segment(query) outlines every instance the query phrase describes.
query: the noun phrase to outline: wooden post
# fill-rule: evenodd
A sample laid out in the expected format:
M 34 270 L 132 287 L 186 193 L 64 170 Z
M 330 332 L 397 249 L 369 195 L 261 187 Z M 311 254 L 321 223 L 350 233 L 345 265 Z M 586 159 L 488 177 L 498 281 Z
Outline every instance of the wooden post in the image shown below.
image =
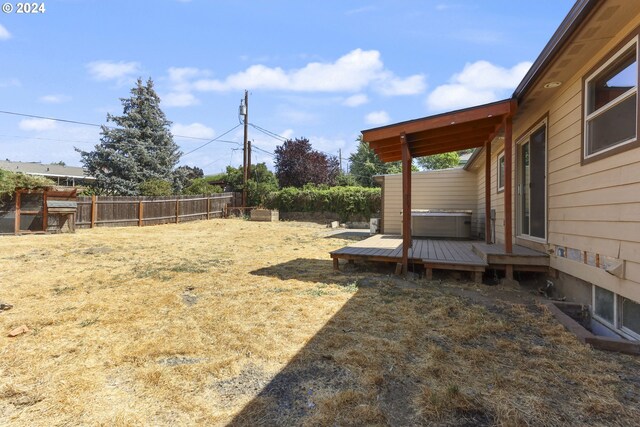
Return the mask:
M 207 220 L 211 219 L 210 218 L 211 206 L 211 198 L 209 195 L 207 198 Z
M 138 212 L 138 226 L 141 227 L 143 226 L 143 220 L 144 216 L 143 215 L 144 205 L 142 200 L 139 201 Z
M 21 194 L 20 192 L 16 192 L 16 207 L 14 227 L 14 232 L 15 234 L 19 234 L 20 230 L 20 221 L 21 199 Z
M 176 202 L 176 207 L 175 205 L 176 215 L 175 222 L 176 224 L 179 223 L 179 200 L 177 197 Z
M 512 183 L 513 171 L 513 163 L 512 159 L 513 155 L 512 126 L 512 120 L 510 116 L 507 116 L 504 121 L 505 169 L 504 211 L 505 213 L 505 251 L 508 255 L 512 253 L 512 241 L 513 237 L 512 228 L 513 223 L 512 212 L 512 205 L 513 187 Z
M 485 242 L 488 244 L 492 243 L 491 222 L 491 145 L 492 141 L 490 140 L 485 143 Z
M 48 216 L 47 197 L 47 193 L 46 189 L 43 193 L 43 231 L 46 232 L 48 227 Z
M 97 220 L 97 196 L 92 194 L 91 199 L 91 213 L 90 228 L 94 228 Z
M 408 142 L 404 132 L 400 135 L 401 141 L 402 167 L 402 183 L 403 217 L 402 232 L 403 236 L 402 259 L 402 274 L 406 274 L 408 270 L 408 252 L 412 245 L 411 232 L 411 155 Z

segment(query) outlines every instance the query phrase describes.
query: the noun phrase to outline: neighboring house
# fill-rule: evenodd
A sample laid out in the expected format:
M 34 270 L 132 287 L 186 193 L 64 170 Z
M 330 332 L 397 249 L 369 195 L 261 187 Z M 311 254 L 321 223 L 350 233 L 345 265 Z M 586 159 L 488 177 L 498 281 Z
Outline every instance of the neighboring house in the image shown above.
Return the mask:
M 43 164 L 39 162 L 16 162 L 7 160 L 3 161 L 0 160 L 0 169 L 31 175 L 43 176 L 52 180 L 58 185 L 69 186 L 81 186 L 89 184 L 96 179 L 86 174 L 82 167 L 78 167 L 66 166 L 58 164 Z
M 509 100 L 363 131 L 364 138 L 385 162 L 402 160 L 406 166 L 412 157 L 476 147 L 474 154 L 463 169 L 419 174 L 409 174 L 382 177 L 384 185 L 383 232 L 400 233 L 407 210 L 432 208 L 471 210 L 473 234 L 506 246 L 508 253 L 515 244 L 550 254 L 549 265 L 558 276 L 555 285 L 571 300 L 592 305 L 594 317 L 612 330 L 631 338 L 640 339 L 640 109 L 638 89 L 640 38 L 640 1 L 620 0 L 578 0 Z M 400 197 L 407 192 L 413 196 L 407 200 Z M 486 217 L 496 218 L 487 224 Z

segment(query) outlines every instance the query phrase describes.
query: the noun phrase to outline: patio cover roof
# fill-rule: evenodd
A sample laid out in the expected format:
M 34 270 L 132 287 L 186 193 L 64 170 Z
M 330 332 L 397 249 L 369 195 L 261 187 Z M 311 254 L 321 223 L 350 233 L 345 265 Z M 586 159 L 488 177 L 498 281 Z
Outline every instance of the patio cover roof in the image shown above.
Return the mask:
M 411 157 L 419 157 L 448 152 L 480 147 L 491 141 L 501 129 L 504 119 L 515 114 L 516 102 L 513 98 L 492 103 L 385 126 L 362 131 L 363 138 L 380 158 L 384 162 L 398 161 L 402 159 L 401 146 L 401 138 L 404 134 L 410 150 Z

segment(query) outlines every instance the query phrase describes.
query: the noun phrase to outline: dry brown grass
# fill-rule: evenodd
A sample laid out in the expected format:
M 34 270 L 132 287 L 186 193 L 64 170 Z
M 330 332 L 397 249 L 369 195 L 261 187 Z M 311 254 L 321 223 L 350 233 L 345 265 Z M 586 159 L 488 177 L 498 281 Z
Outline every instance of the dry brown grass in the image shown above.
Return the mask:
M 329 425 L 564 425 L 635 425 L 640 417 L 640 364 L 632 357 L 594 351 L 578 343 L 542 307 L 471 299 L 454 295 L 453 291 L 476 292 L 472 284 L 404 282 L 360 267 L 334 274 L 328 252 L 349 242 L 339 238 L 326 238 L 325 228 L 297 223 L 255 223 L 238 220 L 216 220 L 158 227 L 84 230 L 72 235 L 7 237 L 0 238 L 0 300 L 15 305 L 12 310 L 0 313 L 0 424 L 19 425 Z M 32 331 L 15 338 L 5 337 L 8 331 L 25 323 Z

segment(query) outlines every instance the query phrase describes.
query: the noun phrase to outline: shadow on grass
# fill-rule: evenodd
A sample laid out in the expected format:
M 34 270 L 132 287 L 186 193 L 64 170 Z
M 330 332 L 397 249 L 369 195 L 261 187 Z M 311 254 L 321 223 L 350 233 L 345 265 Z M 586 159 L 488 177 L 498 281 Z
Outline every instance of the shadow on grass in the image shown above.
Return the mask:
M 287 262 L 268 267 L 258 269 L 250 272 L 250 274 L 277 278 L 283 280 L 289 280 L 293 279 L 310 282 L 323 282 L 327 280 L 327 276 L 332 274 L 333 268 L 332 259 L 323 260 L 306 258 L 299 258 Z
M 358 286 L 351 297 L 287 364 L 278 374 L 272 376 L 248 362 L 238 376 L 214 386 L 224 401 L 232 401 L 260 391 L 231 421 L 230 426 L 312 425 L 461 425 L 474 426 L 530 424 L 561 425 L 575 423 L 585 425 L 623 425 L 640 413 L 637 403 L 622 401 L 594 407 L 591 400 L 607 399 L 605 390 L 594 390 L 592 384 L 603 378 L 634 376 L 635 363 L 626 368 L 614 365 L 606 357 L 581 350 L 580 345 L 555 330 L 555 323 L 539 308 L 490 303 L 479 305 L 434 286 L 410 282 L 412 286 L 402 287 L 398 278 L 373 274 L 359 275 Z M 350 281 L 354 275 L 332 272 L 332 261 L 301 258 L 251 272 L 256 275 L 319 282 L 328 279 L 334 283 Z M 637 386 L 620 380 L 614 386 L 620 388 L 620 396 Z M 632 405 L 633 411 L 611 410 L 612 405 Z M 319 292 L 315 298 L 331 298 L 331 294 Z M 587 407 L 592 409 L 584 416 Z
M 361 241 L 371 237 L 369 230 L 346 230 L 342 231 L 338 231 L 330 234 L 324 238 L 333 238 L 346 240 L 357 241 Z
M 418 356 L 415 350 L 395 342 L 411 334 L 410 327 L 396 321 L 389 310 L 391 305 L 398 299 L 407 297 L 402 289 L 390 288 L 367 287 L 358 289 L 351 298 L 289 362 L 276 376 L 264 382 L 261 391 L 234 419 L 229 425 L 242 426 L 303 425 L 410 425 L 414 416 L 412 401 L 420 391 L 420 379 L 412 376 L 402 367 L 398 367 L 397 359 L 414 358 Z M 283 270 L 288 272 L 283 278 L 300 278 L 294 273 L 300 263 L 310 260 L 296 260 L 276 267 L 281 278 Z M 240 373 L 237 382 L 244 383 L 243 376 L 257 376 L 250 366 Z M 331 261 L 317 261 L 313 265 L 331 268 Z M 272 274 L 273 270 L 263 269 L 258 274 Z M 381 309 L 371 309 L 377 305 Z
M 328 259 L 324 260 L 305 258 L 299 258 L 287 262 L 251 271 L 250 274 L 276 278 L 283 280 L 297 280 L 316 283 L 325 283 L 328 281 L 335 281 L 337 275 L 333 270 L 333 259 Z M 396 265 L 392 263 L 370 262 L 360 261 L 356 263 L 351 264 L 341 261 L 340 268 L 345 275 L 362 273 L 367 274 L 377 273 L 378 274 L 392 274 Z

